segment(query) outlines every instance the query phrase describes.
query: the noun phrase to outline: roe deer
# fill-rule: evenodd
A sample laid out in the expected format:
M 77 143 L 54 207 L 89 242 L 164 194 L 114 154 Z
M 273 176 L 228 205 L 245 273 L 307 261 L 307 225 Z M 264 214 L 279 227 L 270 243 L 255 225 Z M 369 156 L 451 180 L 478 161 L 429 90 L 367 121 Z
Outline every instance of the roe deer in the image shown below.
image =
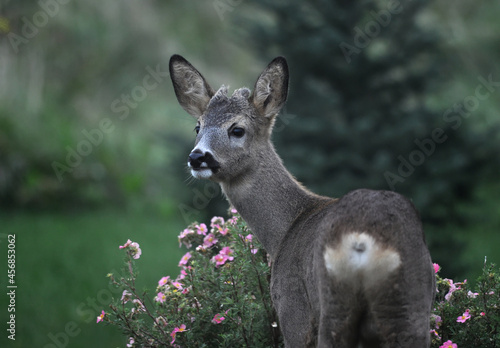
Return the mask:
M 339 199 L 323 197 L 309 191 L 296 181 L 283 165 L 270 140 L 271 133 L 275 119 L 286 100 L 288 91 L 288 65 L 283 57 L 275 58 L 257 79 L 253 92 L 246 88 L 237 89 L 230 97 L 226 86 L 214 91 L 199 72 L 181 56 L 175 55 L 170 58 L 170 74 L 178 101 L 185 110 L 197 119 L 195 146 L 188 158 L 188 167 L 195 178 L 209 179 L 218 183 L 232 206 L 237 209 L 272 259 L 271 293 L 286 347 L 384 347 L 421 348 L 430 346 L 429 320 L 435 289 L 435 276 L 418 213 L 410 201 L 395 192 L 362 189 L 351 192 Z

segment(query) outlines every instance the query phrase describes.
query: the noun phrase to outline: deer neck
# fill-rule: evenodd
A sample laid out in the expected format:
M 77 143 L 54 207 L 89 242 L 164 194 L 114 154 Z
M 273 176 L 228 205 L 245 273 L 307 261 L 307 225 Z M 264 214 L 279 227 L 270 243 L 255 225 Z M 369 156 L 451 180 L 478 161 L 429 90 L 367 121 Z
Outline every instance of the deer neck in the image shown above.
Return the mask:
M 274 260 L 281 243 L 286 234 L 302 213 L 309 211 L 321 201 L 329 200 L 328 198 L 319 196 L 309 191 L 296 181 L 283 165 L 281 160 L 270 143 L 268 147 L 262 152 L 257 166 L 251 171 L 229 182 L 221 183 L 222 189 L 232 206 L 236 209 L 247 223 L 253 233 L 259 240 Z

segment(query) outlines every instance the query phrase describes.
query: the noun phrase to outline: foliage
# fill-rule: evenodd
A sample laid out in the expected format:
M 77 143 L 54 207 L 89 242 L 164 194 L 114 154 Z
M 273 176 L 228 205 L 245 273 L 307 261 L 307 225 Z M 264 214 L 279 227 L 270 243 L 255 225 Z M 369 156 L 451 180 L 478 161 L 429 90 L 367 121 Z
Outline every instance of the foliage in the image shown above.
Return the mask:
M 129 241 L 119 248 L 126 250 L 124 277 L 118 278 L 110 273 L 111 280 L 122 295 L 121 299 L 116 298 L 110 306 L 111 312 L 102 312 L 97 319 L 119 327 L 129 339 L 129 347 L 138 346 L 154 347 L 171 345 L 179 347 L 279 347 L 283 344 L 269 292 L 270 266 L 268 258 L 258 241 L 252 238 L 246 225 L 234 210 L 235 215 L 225 223 L 222 217 L 213 217 L 210 232 L 205 224 L 193 223 L 179 235 L 179 242 L 190 249 L 179 262 L 181 269 L 180 275 L 174 280 L 167 276 L 160 279 L 153 299 L 147 291 L 139 292 L 135 284 L 137 274 L 135 262 L 141 255 L 139 244 Z M 438 275 L 441 266 L 434 264 L 437 280 L 437 295 L 431 318 L 430 334 L 433 348 L 460 347 L 476 347 L 493 348 L 500 347 L 500 275 L 493 264 L 488 266 L 484 264 L 483 273 L 478 279 L 474 292 L 468 280 L 458 283 Z
M 146 292 L 140 292 L 135 285 L 137 273 L 135 263 L 141 254 L 139 245 L 130 241 L 120 248 L 127 250 L 123 274 L 127 275 L 119 278 L 110 274 L 111 281 L 122 291 L 122 297 L 113 301 L 110 314 L 103 312 L 98 318 L 98 322 L 104 321 L 120 327 L 128 338 L 130 346 L 158 347 L 171 345 L 186 347 L 281 347 L 281 337 L 277 324 L 277 318 L 271 303 L 269 292 L 269 281 L 270 273 L 267 255 L 258 241 L 254 240 L 238 214 L 225 222 L 221 217 L 213 217 L 210 232 L 205 224 L 192 224 L 180 234 L 179 241 L 190 249 L 179 262 L 182 271 L 175 280 L 167 276 L 160 278 L 154 299 Z
M 451 235 L 474 227 L 457 209 L 458 205 L 469 200 L 480 183 L 497 182 L 494 170 L 499 164 L 498 117 L 492 115 L 490 127 L 477 127 L 483 120 L 484 107 L 495 98 L 490 97 L 461 116 L 456 110 L 464 105 L 466 98 L 473 98 L 475 89 L 479 84 L 478 75 L 486 78 L 492 70 L 478 71 L 468 86 L 445 99 L 439 94 L 455 85 L 457 72 L 463 73 L 463 67 L 456 64 L 456 51 L 449 51 L 445 36 L 440 36 L 440 28 L 428 1 L 318 1 L 304 2 L 299 0 L 285 1 L 258 0 L 253 2 L 254 11 L 241 11 L 236 21 L 246 29 L 246 38 L 267 60 L 277 54 L 286 56 L 291 70 L 289 98 L 285 113 L 277 123 L 280 130 L 274 133 L 275 143 L 288 168 L 308 187 L 321 194 L 338 196 L 360 187 L 395 190 L 412 199 L 421 212 L 432 253 L 448 273 L 455 274 L 465 271 L 461 260 L 451 260 L 445 255 L 452 242 L 455 250 L 464 249 Z M 447 224 L 453 224 L 455 228 L 445 229 Z M 442 138 L 434 136 L 442 130 Z
M 474 289 L 467 280 L 457 283 L 450 279 L 444 279 L 437 275 L 437 286 L 438 290 L 436 299 L 435 308 L 431 317 L 432 348 L 452 346 L 445 343 L 450 341 L 460 347 L 470 347 L 493 348 L 500 347 L 500 275 L 494 264 L 489 265 L 485 262 L 482 274 L 478 279 Z
M 210 3 L 200 2 L 194 10 L 193 4 L 158 2 L 129 2 L 106 3 L 96 0 L 82 2 L 17 0 L 0 2 L 0 208 L 27 208 L 50 210 L 102 206 L 153 207 L 169 214 L 176 210 L 176 203 L 191 198 L 179 183 L 186 179 L 183 168 L 192 142 L 191 134 L 193 121 L 187 116 L 180 114 L 168 75 L 168 59 L 173 54 L 188 50 L 192 56 L 220 57 L 220 40 L 213 40 L 219 33 L 218 21 Z M 206 41 L 215 53 L 206 55 Z M 103 131 L 100 126 L 103 120 L 110 126 Z M 225 48 L 226 53 L 234 52 L 231 48 Z

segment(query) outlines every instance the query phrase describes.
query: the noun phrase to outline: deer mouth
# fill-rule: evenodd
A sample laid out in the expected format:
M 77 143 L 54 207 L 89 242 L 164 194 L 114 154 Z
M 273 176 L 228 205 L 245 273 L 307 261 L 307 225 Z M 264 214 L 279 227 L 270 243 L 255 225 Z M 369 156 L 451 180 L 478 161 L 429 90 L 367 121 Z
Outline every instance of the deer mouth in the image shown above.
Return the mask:
M 213 176 L 212 175 L 217 173 L 219 169 L 219 167 L 208 167 L 208 165 L 204 163 L 205 165 L 202 164 L 200 167 L 195 168 L 191 167 L 191 172 L 192 176 L 198 179 L 208 179 Z
M 189 158 L 188 162 L 188 166 L 191 171 L 192 177 L 203 179 L 207 179 L 218 172 L 220 168 L 220 164 L 210 153 L 206 153 L 203 155 L 197 155 L 192 153 Z
M 196 178 L 199 179 L 209 179 L 213 174 L 212 170 L 209 168 L 196 168 L 198 169 L 191 168 L 191 175 Z

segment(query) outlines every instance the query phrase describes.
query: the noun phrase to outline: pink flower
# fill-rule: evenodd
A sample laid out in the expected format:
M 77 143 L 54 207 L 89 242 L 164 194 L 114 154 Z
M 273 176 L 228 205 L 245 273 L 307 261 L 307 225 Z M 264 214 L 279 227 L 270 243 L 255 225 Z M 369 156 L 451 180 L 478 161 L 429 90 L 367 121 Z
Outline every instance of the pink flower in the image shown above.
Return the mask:
M 439 315 L 431 314 L 431 320 L 433 317 L 434 321 L 436 330 L 437 329 L 439 329 L 439 327 L 440 327 L 442 323 L 442 319 Z
M 171 343 L 172 345 L 175 341 L 176 333 L 186 331 L 186 326 L 187 325 L 183 324 L 178 327 L 174 328 L 174 329 L 170 335 L 171 335 L 172 339 Z
M 487 314 L 484 312 L 480 312 L 481 317 L 482 316 L 485 316 Z
M 181 290 L 183 289 L 183 284 L 179 282 L 175 281 L 173 282 L 172 283 L 172 284 L 176 289 Z
M 434 271 L 436 273 L 438 273 L 441 268 L 437 263 L 433 263 Z
M 130 348 L 134 346 L 135 341 L 133 337 L 130 337 L 129 339 L 129 343 L 125 346 L 129 348 Z
M 157 302 L 164 303 L 166 300 L 166 295 L 164 293 L 160 292 L 159 292 L 155 298 L 156 303 Z
M 187 265 L 188 262 L 191 257 L 191 255 L 188 251 L 181 259 L 179 263 L 179 266 L 186 265 Z
M 458 348 L 457 344 L 454 343 L 450 340 L 447 341 L 442 345 L 438 348 Z
M 132 257 L 135 259 L 139 259 L 142 253 L 142 250 L 140 248 L 138 243 L 134 242 L 132 244 L 131 242 L 130 248 L 132 252 Z
M 102 312 L 97 318 L 97 323 L 98 323 L 104 320 L 104 318 L 106 314 L 103 309 Z
M 227 260 L 231 261 L 235 258 L 234 257 L 230 255 L 232 255 L 234 251 L 228 247 L 223 247 L 219 254 L 213 257 L 211 261 L 216 263 L 217 266 L 223 265 Z
M 180 274 L 177 278 L 177 280 L 181 280 L 185 278 L 187 274 L 187 273 L 183 268 L 180 272 Z
M 238 212 L 235 208 L 231 208 L 230 211 L 233 215 L 238 214 Z
M 179 243 L 179 247 L 180 247 L 182 242 L 188 247 L 188 248 L 192 246 L 191 245 L 188 241 L 181 241 L 189 235 L 194 233 L 194 231 L 190 229 L 186 228 L 179 234 L 178 239 Z
M 211 220 L 211 224 L 210 224 L 212 228 L 215 228 L 219 227 L 224 224 L 224 219 L 221 217 L 214 216 Z
M 430 330 L 430 333 L 437 337 L 438 339 L 442 339 L 441 338 L 438 333 L 435 329 L 431 329 L 433 330 Z
M 216 324 L 220 324 L 224 319 L 225 321 L 225 317 L 222 316 L 222 314 L 216 314 L 212 320 L 212 323 Z
M 129 238 L 126 243 L 122 246 L 119 246 L 119 249 L 123 249 L 128 247 L 132 242 Z
M 218 242 L 218 240 L 213 233 L 209 233 L 204 239 L 203 245 L 207 247 L 210 247 L 214 245 Z
M 232 255 L 234 251 L 228 247 L 224 247 L 219 254 L 226 255 L 228 260 L 231 261 L 235 258 L 230 255 Z
M 223 228 L 220 226 L 216 226 L 217 232 L 218 232 L 222 235 L 224 236 L 229 232 L 228 228 Z
M 158 282 L 158 286 L 161 287 L 167 284 L 170 279 L 170 276 L 165 276 L 167 277 L 162 277 Z
M 125 290 L 124 290 L 122 294 L 121 300 L 123 304 L 127 303 L 130 299 L 132 295 L 129 291 Z
M 167 322 L 165 318 L 161 316 L 160 316 L 156 318 L 155 319 L 155 324 L 158 326 L 167 326 L 168 323 Z
M 252 242 L 253 240 L 253 236 L 252 234 L 248 234 L 248 235 L 244 237 L 243 235 L 239 234 L 239 236 L 242 240 L 244 243 L 248 243 L 249 246 L 251 250 L 250 250 L 252 254 L 256 254 L 258 252 L 258 248 L 253 248 Z
M 145 312 L 146 310 L 146 309 L 143 303 L 138 299 L 137 299 L 132 300 L 132 301 L 136 307 L 137 308 L 132 308 L 132 312 Z
M 467 294 L 468 297 L 471 298 L 475 298 L 480 294 L 476 293 L 478 292 L 474 293 L 469 290 Z
M 139 259 L 142 253 L 142 251 L 140 248 L 138 243 L 134 242 L 132 242 L 129 238 L 126 243 L 122 246 L 119 246 L 120 249 L 124 249 L 126 248 L 130 249 L 130 252 L 133 258 L 135 259 Z
M 120 249 L 130 249 L 130 252 L 133 258 L 137 260 L 140 256 L 141 258 L 142 251 L 140 247 L 139 248 L 139 243 L 133 242 L 129 239 L 128 238 L 127 243 L 124 244 L 119 246 Z
M 460 289 L 460 287 L 458 287 L 454 284 L 453 280 L 449 279 L 445 279 L 443 280 L 449 283 L 450 288 L 448 292 L 445 296 L 445 298 L 448 302 L 449 301 L 452 295 L 455 291 Z
M 236 216 L 233 217 L 226 222 L 230 224 L 232 225 L 236 225 L 238 221 L 238 217 Z
M 189 235 L 194 233 L 194 231 L 188 228 L 184 229 L 179 235 L 178 238 L 181 239 L 182 239 L 188 236 Z
M 199 225 L 194 226 L 196 227 L 197 234 L 203 235 L 207 235 L 206 234 L 208 231 L 206 224 L 203 223 Z
M 203 252 L 207 251 L 207 246 L 203 244 L 199 245 L 198 245 L 195 250 L 199 252 Z
M 224 264 L 228 259 L 227 255 L 225 255 L 221 253 L 219 253 L 213 257 L 211 261 L 216 263 L 216 266 L 220 266 Z
M 456 321 L 460 323 L 464 323 L 466 321 L 471 318 L 471 316 L 468 309 L 463 313 L 463 315 L 458 317 Z

